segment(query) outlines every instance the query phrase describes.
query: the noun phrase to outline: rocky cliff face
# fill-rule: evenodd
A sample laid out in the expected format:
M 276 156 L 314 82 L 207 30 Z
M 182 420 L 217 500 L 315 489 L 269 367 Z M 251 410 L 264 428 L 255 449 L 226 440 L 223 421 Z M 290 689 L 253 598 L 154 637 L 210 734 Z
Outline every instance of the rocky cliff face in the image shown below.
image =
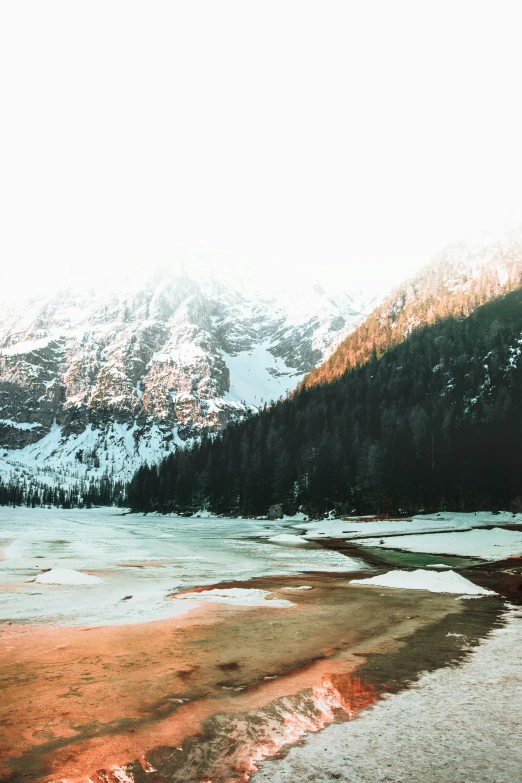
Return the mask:
M 143 460 L 152 461 L 205 431 L 214 432 L 293 389 L 309 370 L 324 360 L 371 309 L 358 292 L 330 295 L 317 284 L 290 292 L 262 289 L 254 281 L 215 273 L 176 273 L 162 270 L 141 281 L 128 280 L 79 291 L 63 290 L 51 296 L 1 306 L 0 315 L 0 473 L 26 472 L 51 481 L 104 475 L 128 477 Z

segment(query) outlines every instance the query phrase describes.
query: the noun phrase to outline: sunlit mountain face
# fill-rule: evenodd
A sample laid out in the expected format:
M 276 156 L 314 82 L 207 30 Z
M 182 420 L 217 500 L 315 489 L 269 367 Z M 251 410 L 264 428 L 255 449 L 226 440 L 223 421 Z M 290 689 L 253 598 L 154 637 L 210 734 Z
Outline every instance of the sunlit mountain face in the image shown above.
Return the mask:
M 171 450 L 205 432 L 215 432 L 294 389 L 308 371 L 324 360 L 373 306 L 359 291 L 329 293 L 319 283 L 296 280 L 291 287 L 279 288 L 277 282 L 201 267 L 186 271 L 162 269 L 147 276 L 62 291 L 4 305 L 0 317 L 0 473 L 5 477 L 18 471 L 51 483 L 106 475 L 127 478 L 144 460 L 157 461 Z
M 485 235 L 445 246 L 427 266 L 412 278 L 404 281 L 379 303 L 368 318 L 348 335 L 324 362 L 311 370 L 305 378 L 304 385 L 308 387 L 334 380 L 347 371 L 366 363 L 375 355 L 379 356 L 405 340 L 414 330 L 448 317 L 463 318 L 468 316 L 478 307 L 499 296 L 504 295 L 522 286 L 522 228 L 514 228 L 498 235 Z

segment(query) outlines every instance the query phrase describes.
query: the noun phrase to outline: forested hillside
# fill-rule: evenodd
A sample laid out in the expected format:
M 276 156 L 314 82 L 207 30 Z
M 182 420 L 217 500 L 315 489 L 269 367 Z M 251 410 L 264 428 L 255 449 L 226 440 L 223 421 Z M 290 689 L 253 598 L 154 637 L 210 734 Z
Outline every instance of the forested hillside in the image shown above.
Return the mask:
M 171 454 L 157 467 L 140 467 L 129 487 L 129 503 L 135 510 L 188 511 L 206 507 L 218 513 L 264 515 L 271 504 L 280 503 L 289 514 L 301 507 L 315 515 L 334 508 L 339 512 L 400 513 L 438 508 L 477 509 L 521 503 L 522 489 L 522 358 L 522 288 L 481 306 L 465 319 L 449 317 L 413 331 L 402 344 L 348 372 L 333 383 L 310 387 L 230 428 L 214 439 L 206 438 L 194 448 Z
M 522 231 L 513 230 L 487 242 L 463 242 L 448 246 L 424 269 L 413 279 L 405 282 L 397 288 L 373 311 L 371 315 L 346 338 L 328 360 L 310 371 L 302 383 L 307 387 L 331 381 L 350 369 L 360 366 L 375 356 L 379 357 L 390 348 L 403 342 L 415 329 L 449 316 L 460 317 L 469 315 L 475 308 L 484 304 L 493 298 L 516 289 L 522 285 Z

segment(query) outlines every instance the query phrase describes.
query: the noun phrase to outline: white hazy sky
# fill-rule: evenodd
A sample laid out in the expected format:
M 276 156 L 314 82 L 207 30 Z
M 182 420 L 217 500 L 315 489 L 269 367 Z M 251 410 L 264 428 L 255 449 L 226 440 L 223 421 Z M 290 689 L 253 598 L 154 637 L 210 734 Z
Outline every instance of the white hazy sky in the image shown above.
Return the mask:
M 442 244 L 482 228 L 522 218 L 521 5 L 516 2 L 444 1 L 380 2 L 187 0 L 179 2 L 13 0 L 0 4 L 0 293 L 14 286 L 33 287 L 67 274 L 117 272 L 167 262 L 183 247 L 188 254 L 202 249 L 273 274 L 301 270 L 342 286 L 388 285 L 411 273 Z

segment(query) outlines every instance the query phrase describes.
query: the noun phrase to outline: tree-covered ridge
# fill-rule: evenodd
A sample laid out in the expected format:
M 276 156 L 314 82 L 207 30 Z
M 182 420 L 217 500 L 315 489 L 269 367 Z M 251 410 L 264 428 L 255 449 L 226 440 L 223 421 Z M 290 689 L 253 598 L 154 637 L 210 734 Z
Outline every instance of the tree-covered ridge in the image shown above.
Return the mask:
M 467 318 L 449 317 L 413 331 L 404 342 L 329 384 L 310 387 L 230 428 L 213 440 L 205 437 L 196 447 L 170 455 L 157 467 L 140 467 L 130 484 L 127 497 L 134 510 L 191 511 L 204 507 L 219 513 L 250 515 L 266 514 L 270 505 L 280 503 L 289 514 L 301 507 L 316 515 L 334 507 L 338 512 L 401 513 L 437 508 L 470 509 L 508 507 L 522 497 L 522 464 L 520 457 L 522 431 L 522 288 L 474 310 Z
M 474 247 L 463 243 L 450 246 L 413 279 L 396 288 L 353 333 L 344 340 L 328 360 L 310 372 L 303 381 L 305 387 L 332 381 L 348 370 L 362 365 L 374 356 L 380 356 L 394 346 L 404 341 L 413 330 L 449 316 L 459 317 L 468 315 L 477 307 L 504 293 L 508 293 L 522 285 L 522 235 L 519 230 L 504 235 L 492 243 Z

